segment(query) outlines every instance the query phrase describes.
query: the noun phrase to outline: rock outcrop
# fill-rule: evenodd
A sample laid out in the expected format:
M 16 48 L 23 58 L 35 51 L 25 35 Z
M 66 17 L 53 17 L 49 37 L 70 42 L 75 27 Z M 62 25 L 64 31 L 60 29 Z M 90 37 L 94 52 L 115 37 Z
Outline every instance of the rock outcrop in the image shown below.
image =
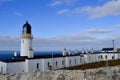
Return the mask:
M 34 71 L 36 72 L 28 73 L 22 73 L 14 75 L 2 75 L 1 73 L 0 78 L 0 80 L 120 80 L 120 67 L 118 66 L 114 67 L 105 67 L 93 69 L 81 70 L 54 70 L 42 72 L 39 70 Z

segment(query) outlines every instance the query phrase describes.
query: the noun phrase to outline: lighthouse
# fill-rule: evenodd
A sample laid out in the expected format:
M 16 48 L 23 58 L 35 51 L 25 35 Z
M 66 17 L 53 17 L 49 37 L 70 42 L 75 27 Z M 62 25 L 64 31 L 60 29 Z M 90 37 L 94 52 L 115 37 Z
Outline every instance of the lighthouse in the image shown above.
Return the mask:
M 23 26 L 23 28 L 21 38 L 21 51 L 20 56 L 21 56 L 33 57 L 33 52 L 32 45 L 32 41 L 33 37 L 31 31 L 31 26 L 26 20 L 26 22 Z M 32 56 L 30 56 L 30 55 L 31 55 Z

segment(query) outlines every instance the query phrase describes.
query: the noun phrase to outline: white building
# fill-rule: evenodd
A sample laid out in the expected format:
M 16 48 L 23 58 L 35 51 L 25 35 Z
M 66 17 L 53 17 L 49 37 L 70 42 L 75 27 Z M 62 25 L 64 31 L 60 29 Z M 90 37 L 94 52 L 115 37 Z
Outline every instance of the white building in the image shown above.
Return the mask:
M 59 55 L 55 55 L 41 56 L 36 56 L 35 58 L 34 53 L 34 52 L 32 48 L 32 41 L 33 37 L 31 33 L 31 25 L 27 22 L 23 25 L 23 29 L 21 39 L 21 49 L 20 53 L 21 52 L 19 57 L 18 57 L 15 52 L 14 55 L 15 55 L 13 59 L 9 60 L 4 60 L 0 61 L 0 73 L 5 74 L 15 74 L 27 72 L 32 72 L 37 69 L 38 69 L 42 71 L 54 69 L 59 69 L 61 68 L 73 66 L 80 65 L 87 63 L 91 63 L 94 62 L 107 60 L 116 59 L 120 58 L 120 54 L 113 52 L 110 53 L 106 52 L 94 53 L 94 51 L 91 52 L 91 53 L 87 51 L 85 53 L 83 49 L 81 55 L 76 49 L 75 54 L 71 54 L 70 49 L 68 52 L 65 47 L 64 51 L 63 49 L 63 54 Z

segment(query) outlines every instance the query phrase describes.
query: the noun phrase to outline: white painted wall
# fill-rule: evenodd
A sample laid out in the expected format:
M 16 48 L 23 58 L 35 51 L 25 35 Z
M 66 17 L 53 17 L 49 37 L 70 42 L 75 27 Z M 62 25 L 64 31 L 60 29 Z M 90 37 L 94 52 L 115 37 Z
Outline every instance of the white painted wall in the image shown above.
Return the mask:
M 68 67 L 69 65 L 69 57 L 64 57 L 65 61 L 65 67 Z
M 54 69 L 63 68 L 65 65 L 65 57 L 60 57 L 58 58 L 53 58 L 53 67 Z M 62 66 L 62 60 L 64 64 Z
M 54 59 L 52 58 L 46 58 L 48 59 L 44 59 L 44 64 L 43 62 L 44 66 L 43 65 L 44 69 L 45 70 L 49 70 L 49 66 L 53 67 L 51 68 L 53 69 L 54 68 L 53 63 Z M 49 65 L 48 64 L 49 62 Z
M 118 57 L 120 54 L 116 53 L 108 53 L 110 54 L 106 53 L 101 53 L 99 54 L 94 54 L 94 56 L 92 54 L 86 54 L 88 55 L 84 54 L 84 57 L 76 56 L 63 57 L 53 58 L 33 59 L 26 59 L 25 62 L 13 62 L 9 63 L 1 62 L 0 60 L 0 72 L 4 73 L 2 74 L 8 74 L 6 73 L 12 74 L 16 74 L 24 72 L 32 72 L 37 69 L 37 63 L 39 66 L 38 70 L 39 69 L 42 71 L 49 70 L 49 67 L 50 65 L 52 68 L 52 69 L 56 69 L 72 66 L 81 65 L 87 63 L 96 62 L 98 61 L 111 60 L 114 55 L 115 55 L 115 59 L 116 59 L 120 58 Z M 1 71 L 1 67 L 3 67 L 3 71 Z M 62 61 L 64 61 L 64 65 L 63 66 Z M 101 57 L 101 56 L 103 56 L 102 60 Z M 105 56 L 107 56 L 107 60 L 106 57 Z M 93 58 L 93 56 L 94 57 L 94 61 Z M 48 62 L 49 64 L 49 65 L 48 67 Z M 57 61 L 57 66 L 56 64 Z M 71 64 L 70 62 L 71 60 Z
M 86 58 L 88 58 L 86 53 L 85 55 L 84 53 L 84 63 L 87 63 L 88 61 L 88 59 Z
M 111 60 L 112 58 L 113 56 L 114 58 L 114 54 L 112 53 L 102 53 L 99 55 L 103 57 L 100 59 L 104 61 L 105 60 Z
M 76 58 L 76 62 L 75 65 L 80 65 L 80 56 L 75 56 L 74 63 Z
M 28 58 L 33 58 L 34 56 L 34 51 L 29 49 L 28 52 Z
M 25 62 L 13 62 L 11 63 L 7 63 L 7 73 L 12 74 L 17 74 L 25 72 Z
M 0 62 L 0 73 L 3 74 L 7 74 L 7 63 L 5 63 L 1 61 Z
M 117 58 L 119 58 L 120 60 L 120 53 L 115 53 L 117 54 Z
M 80 56 L 68 56 L 70 57 L 66 57 L 66 67 L 71 66 L 79 65 L 80 63 Z
M 51 67 L 52 65 L 52 69 L 57 69 L 62 68 L 70 66 L 68 65 L 73 66 L 82 64 L 79 62 L 81 62 L 80 59 L 81 61 L 80 56 L 72 56 L 70 57 L 65 57 L 53 58 L 39 59 L 31 59 L 29 60 L 28 58 L 25 62 L 25 67 L 26 65 L 25 69 L 26 67 L 25 71 L 27 72 L 31 72 L 37 69 L 36 66 L 37 68 L 37 64 L 39 64 L 39 68 L 41 71 L 48 70 L 49 70 L 48 62 Z M 83 58 L 82 56 L 82 60 L 83 62 Z M 71 60 L 71 64 L 70 64 L 70 60 Z M 63 64 L 62 62 L 63 60 Z
M 21 38 L 21 51 L 20 56 L 28 56 L 28 53 L 29 47 L 32 47 L 32 38 Z
M 91 54 L 87 54 L 87 62 L 85 63 L 91 63 L 92 62 L 92 58 Z
M 100 54 L 94 54 L 94 58 L 95 56 L 94 61 L 95 62 L 100 61 Z
M 39 68 L 41 71 L 44 71 L 44 70 L 49 70 L 49 66 L 52 66 L 53 69 L 59 69 L 59 68 L 63 68 L 65 66 L 62 64 L 62 61 L 64 61 L 64 64 L 65 64 L 65 61 L 64 60 L 65 60 L 65 57 L 64 58 L 63 57 L 60 57 L 61 58 L 31 59 L 30 61 L 29 59 L 26 59 L 25 63 L 26 67 L 25 68 L 26 68 L 26 72 L 31 72 L 37 69 L 36 67 L 37 67 L 37 64 L 39 64 Z M 48 64 L 50 65 L 48 66 Z M 57 62 L 57 63 L 56 62 Z M 57 64 L 57 65 L 56 65 Z
M 38 70 L 39 68 L 42 72 L 43 68 L 43 60 L 41 59 L 26 59 L 25 62 L 25 72 L 32 72 L 36 70 L 37 68 L 37 63 L 39 66 Z
M 85 58 L 84 57 L 80 57 L 80 65 L 81 65 L 85 63 Z

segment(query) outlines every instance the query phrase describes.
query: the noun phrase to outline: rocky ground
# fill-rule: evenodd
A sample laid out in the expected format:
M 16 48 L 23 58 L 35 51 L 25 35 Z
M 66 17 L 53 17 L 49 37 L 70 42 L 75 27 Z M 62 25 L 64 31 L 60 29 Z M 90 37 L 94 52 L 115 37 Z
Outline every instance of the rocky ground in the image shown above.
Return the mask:
M 64 70 L 51 71 L 41 72 L 39 71 L 40 70 L 36 71 L 32 73 L 24 73 L 12 76 L 10 75 L 0 75 L 0 80 L 84 80 L 84 76 L 83 71 L 77 70 L 70 71 L 66 70 L 62 71 Z
M 62 70 L 48 71 L 42 72 L 38 70 L 34 71 L 36 72 L 28 73 L 23 73 L 15 75 L 0 75 L 0 80 L 120 80 L 120 66 L 115 66 L 113 67 L 105 67 L 93 69 L 79 70 Z

